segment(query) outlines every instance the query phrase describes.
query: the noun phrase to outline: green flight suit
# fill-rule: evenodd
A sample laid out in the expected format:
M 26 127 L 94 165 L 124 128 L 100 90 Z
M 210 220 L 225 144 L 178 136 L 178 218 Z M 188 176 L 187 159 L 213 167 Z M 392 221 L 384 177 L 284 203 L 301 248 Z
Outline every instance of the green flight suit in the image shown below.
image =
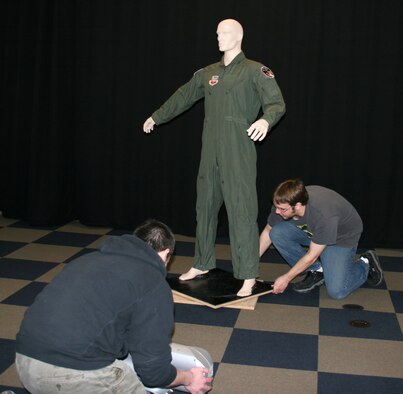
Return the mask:
M 197 197 L 196 210 L 197 216 L 196 243 L 194 267 L 201 270 L 210 270 L 216 267 L 215 248 L 218 214 L 224 201 L 228 216 L 232 259 L 234 276 L 240 280 L 259 277 L 259 238 L 257 222 L 258 208 L 256 186 L 256 152 L 255 143 L 251 140 L 246 131 L 256 119 L 261 108 L 263 112 L 262 118 L 268 121 L 271 128 L 285 112 L 285 106 L 281 92 L 271 71 L 260 63 L 246 59 L 242 52 L 226 67 L 222 61 L 197 71 L 189 82 L 179 88 L 152 116 L 157 125 L 167 122 L 190 107 L 201 98 L 205 98 L 205 115 L 202 139 L 202 149 L 197 184 Z

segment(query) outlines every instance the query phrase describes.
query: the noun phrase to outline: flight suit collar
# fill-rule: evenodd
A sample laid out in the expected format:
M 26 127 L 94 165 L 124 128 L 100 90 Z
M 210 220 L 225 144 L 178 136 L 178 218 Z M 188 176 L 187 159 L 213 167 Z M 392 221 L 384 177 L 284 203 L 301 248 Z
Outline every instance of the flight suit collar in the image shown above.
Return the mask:
M 221 68 L 222 67 L 228 67 L 234 64 L 240 63 L 242 61 L 246 58 L 244 52 L 242 51 L 226 66 L 224 65 L 224 61 L 223 56 L 220 63 Z

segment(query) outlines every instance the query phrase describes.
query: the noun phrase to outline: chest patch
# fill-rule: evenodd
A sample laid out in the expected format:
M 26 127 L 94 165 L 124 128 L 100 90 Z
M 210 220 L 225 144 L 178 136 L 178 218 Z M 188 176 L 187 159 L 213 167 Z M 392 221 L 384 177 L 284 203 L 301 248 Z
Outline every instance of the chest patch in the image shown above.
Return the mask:
M 214 85 L 218 84 L 219 80 L 219 76 L 217 75 L 213 75 L 210 80 L 209 83 L 210 86 L 214 86 Z
M 262 66 L 261 69 L 262 73 L 267 77 L 270 78 L 274 78 L 274 74 L 268 67 L 264 66 Z

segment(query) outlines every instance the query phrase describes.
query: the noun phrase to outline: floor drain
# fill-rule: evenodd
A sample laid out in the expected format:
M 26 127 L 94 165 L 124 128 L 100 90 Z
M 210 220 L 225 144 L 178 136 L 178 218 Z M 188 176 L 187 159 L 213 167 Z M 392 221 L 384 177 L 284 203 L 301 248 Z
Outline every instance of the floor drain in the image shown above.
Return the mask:
M 362 310 L 364 309 L 363 306 L 356 304 L 345 304 L 342 306 L 344 310 L 345 309 L 360 310 Z
M 351 322 L 350 320 L 350 325 L 354 327 L 361 328 L 366 328 L 370 327 L 370 323 L 368 321 L 362 320 L 352 320 Z

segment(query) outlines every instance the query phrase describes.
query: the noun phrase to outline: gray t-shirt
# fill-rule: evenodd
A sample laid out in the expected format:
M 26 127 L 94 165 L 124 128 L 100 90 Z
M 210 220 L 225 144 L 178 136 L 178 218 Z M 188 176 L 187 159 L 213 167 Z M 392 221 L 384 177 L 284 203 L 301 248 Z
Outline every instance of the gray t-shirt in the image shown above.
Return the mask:
M 336 245 L 342 247 L 353 247 L 357 245 L 363 229 L 362 221 L 359 215 L 353 206 L 346 199 L 336 192 L 330 189 L 320 186 L 306 186 L 309 198 L 305 211 L 304 216 L 296 220 L 290 219 L 288 221 L 307 233 L 313 243 L 324 245 Z M 268 224 L 272 227 L 285 220 L 275 213 L 274 205 L 268 218 Z

